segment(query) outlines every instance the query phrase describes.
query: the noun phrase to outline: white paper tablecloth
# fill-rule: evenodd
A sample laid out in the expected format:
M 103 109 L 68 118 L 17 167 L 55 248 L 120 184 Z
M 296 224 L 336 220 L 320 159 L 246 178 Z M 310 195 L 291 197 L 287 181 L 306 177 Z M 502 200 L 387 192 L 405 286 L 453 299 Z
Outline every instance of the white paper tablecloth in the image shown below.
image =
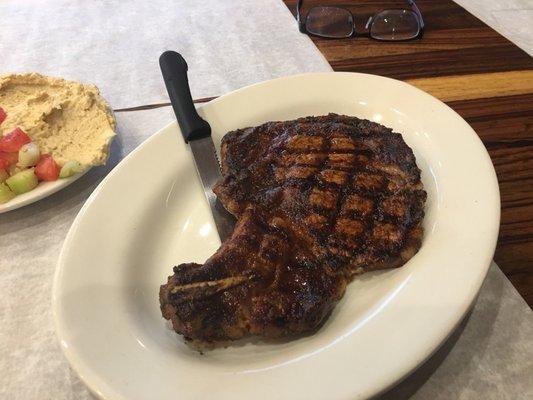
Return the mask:
M 182 51 L 189 61 L 191 86 L 196 97 L 217 95 L 250 83 L 299 72 L 331 70 L 307 36 L 297 34 L 295 22 L 280 0 L 247 1 L 243 0 L 119 2 L 65 1 L 8 1 L 0 2 L 0 73 L 29 70 L 88 81 L 99 85 L 114 108 L 166 101 L 166 94 L 160 80 L 157 59 L 162 50 L 170 48 Z M 153 110 L 117 113 L 119 135 L 112 148 L 112 157 L 108 166 L 95 169 L 64 190 L 35 204 L 0 216 L 0 399 L 18 400 L 67 399 L 87 399 L 91 396 L 64 359 L 54 333 L 50 305 L 52 278 L 61 245 L 73 219 L 87 197 L 102 178 L 118 161 L 153 133 L 174 119 L 171 109 L 166 107 Z M 470 319 L 442 364 L 438 359 L 389 393 L 387 398 L 400 399 L 413 394 L 415 399 L 533 399 L 533 385 L 528 376 L 533 369 L 533 319 L 531 311 L 497 267 L 493 265 Z
M 533 56 L 533 0 L 453 0 L 457 3 L 490 26 L 529 54 Z

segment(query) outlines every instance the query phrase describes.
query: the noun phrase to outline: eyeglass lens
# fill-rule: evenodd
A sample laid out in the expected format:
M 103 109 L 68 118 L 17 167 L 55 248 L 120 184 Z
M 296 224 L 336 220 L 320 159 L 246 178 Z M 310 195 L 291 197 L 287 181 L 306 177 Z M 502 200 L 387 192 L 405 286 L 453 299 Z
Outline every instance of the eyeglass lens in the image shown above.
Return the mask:
M 353 18 L 350 12 L 345 9 L 337 7 L 330 7 L 318 6 L 310 9 L 306 21 L 306 28 L 309 33 L 324 37 L 335 38 L 345 38 L 350 36 L 353 34 L 354 26 Z
M 385 10 L 375 16 L 370 27 L 370 36 L 375 39 L 382 40 L 388 40 L 392 41 L 401 40 L 407 40 L 417 37 L 420 31 L 420 25 L 416 14 L 409 10 Z

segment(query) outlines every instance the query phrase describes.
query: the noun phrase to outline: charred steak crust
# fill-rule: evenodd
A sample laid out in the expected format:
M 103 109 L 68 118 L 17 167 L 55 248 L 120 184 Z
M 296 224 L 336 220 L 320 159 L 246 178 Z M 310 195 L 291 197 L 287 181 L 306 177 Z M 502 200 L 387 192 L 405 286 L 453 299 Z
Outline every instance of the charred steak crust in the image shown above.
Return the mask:
M 423 210 L 426 198 L 413 152 L 404 142 L 401 135 L 379 124 L 353 117 L 330 114 L 326 116 L 303 118 L 291 121 L 271 122 L 258 126 L 229 132 L 222 140 L 222 179 L 214 189 L 221 202 L 238 220 L 234 233 L 205 264 L 183 264 L 174 268 L 174 274 L 160 290 L 161 308 L 164 318 L 171 320 L 175 330 L 189 339 L 215 341 L 240 338 L 249 334 L 271 337 L 297 334 L 313 330 L 322 322 L 343 294 L 346 285 L 355 274 L 377 269 L 399 267 L 414 255 L 421 246 Z
M 249 208 L 240 217 L 233 234 L 204 265 L 184 264 L 174 268 L 174 274 L 160 290 L 161 307 L 164 317 L 171 320 L 175 330 L 187 338 L 214 341 L 240 338 L 248 334 L 275 337 L 306 331 L 310 327 L 318 325 L 342 296 L 346 283 L 345 279 L 319 264 L 309 254 L 306 248 L 300 245 L 297 238 L 290 238 L 287 230 L 277 227 L 275 222 L 260 211 Z

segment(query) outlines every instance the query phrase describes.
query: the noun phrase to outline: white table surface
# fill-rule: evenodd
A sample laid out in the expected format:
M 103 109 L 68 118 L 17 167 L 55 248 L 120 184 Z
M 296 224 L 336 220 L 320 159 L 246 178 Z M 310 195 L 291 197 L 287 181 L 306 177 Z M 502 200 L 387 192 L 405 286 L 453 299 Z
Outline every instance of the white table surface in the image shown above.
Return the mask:
M 247 84 L 288 74 L 311 71 L 329 71 L 330 67 L 309 39 L 297 32 L 294 20 L 280 0 L 264 0 L 257 2 L 242 0 L 213 0 L 209 2 L 152 0 L 149 6 L 142 2 L 91 2 L 52 0 L 47 2 L 4 0 L 0 5 L 0 74 L 15 71 L 33 71 L 79 79 L 97 84 L 115 108 L 155 103 L 167 100 L 157 66 L 157 57 L 162 50 L 171 48 L 182 51 L 190 62 L 191 84 L 195 97 L 218 95 Z M 174 119 L 171 108 L 165 107 L 152 110 L 117 113 L 119 135 L 112 148 L 112 156 L 108 166 L 95 169 L 66 189 L 35 204 L 0 216 L 0 399 L 89 399 L 93 398 L 65 361 L 55 336 L 51 316 L 50 300 L 52 277 L 63 240 L 73 219 L 87 197 L 106 173 L 128 153 L 153 133 Z M 404 382 L 383 397 L 389 399 L 533 399 L 533 313 L 495 264 L 493 264 L 470 317 L 435 356 Z M 459 0 L 470 11 L 490 24 L 492 20 L 484 19 L 483 1 Z M 486 2 L 492 4 L 505 3 L 515 11 L 522 7 L 528 12 L 531 1 Z M 516 37 L 524 49 L 531 43 L 531 34 L 521 30 Z M 16 18 L 33 22 L 21 30 Z M 56 58 L 44 57 L 51 47 Z M 207 26 L 213 27 L 209 36 L 205 34 Z M 505 34 L 513 41 L 513 32 Z
M 454 1 L 518 46 L 529 54 L 533 56 L 533 0 L 454 0 Z

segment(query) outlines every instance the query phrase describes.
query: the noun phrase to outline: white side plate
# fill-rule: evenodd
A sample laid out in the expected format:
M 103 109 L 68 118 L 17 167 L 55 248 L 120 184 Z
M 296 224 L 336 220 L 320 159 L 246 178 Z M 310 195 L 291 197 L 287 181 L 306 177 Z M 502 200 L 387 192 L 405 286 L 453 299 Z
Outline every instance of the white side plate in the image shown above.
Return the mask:
M 0 205 L 0 214 L 16 209 L 35 202 L 49 196 L 66 187 L 84 175 L 90 169 L 87 169 L 82 172 L 74 175 L 72 177 L 61 179 L 51 182 L 40 182 L 36 188 L 26 193 L 17 196 L 6 203 Z
M 250 340 L 202 354 L 191 350 L 161 317 L 158 298 L 159 287 L 171 273 L 173 265 L 190 261 L 202 262 L 217 249 L 220 243 L 196 175 L 190 150 L 184 144 L 176 124 L 166 126 L 124 159 L 102 182 L 84 205 L 67 235 L 56 272 L 53 299 L 56 328 L 63 350 L 73 367 L 92 391 L 104 399 L 181 399 L 257 399 L 358 399 L 370 397 L 388 388 L 419 365 L 437 349 L 464 316 L 480 288 L 493 255 L 499 226 L 499 192 L 495 173 L 486 150 L 471 127 L 445 104 L 406 83 L 372 75 L 345 73 L 326 73 L 294 76 L 266 82 L 235 91 L 201 107 L 200 114 L 210 122 L 217 144 L 226 131 L 266 122 L 334 112 L 366 118 L 396 129 L 414 150 L 428 196 L 423 244 L 418 254 L 401 268 L 357 277 L 323 327 L 313 335 L 286 342 Z

